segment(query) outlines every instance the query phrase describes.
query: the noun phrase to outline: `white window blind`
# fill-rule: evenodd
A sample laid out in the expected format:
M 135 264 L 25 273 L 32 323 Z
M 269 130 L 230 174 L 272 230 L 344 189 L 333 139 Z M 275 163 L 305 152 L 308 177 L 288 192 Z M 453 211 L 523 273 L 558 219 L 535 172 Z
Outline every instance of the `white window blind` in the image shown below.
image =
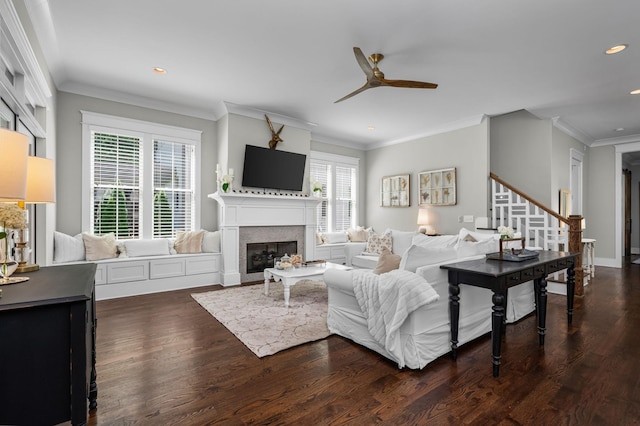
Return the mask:
M 197 196 L 200 186 L 200 153 L 201 131 L 82 111 L 83 123 L 83 153 L 83 196 L 82 229 L 100 235 L 113 231 L 118 239 L 175 237 L 179 230 L 189 231 L 199 229 L 200 225 L 199 216 L 200 204 Z
M 323 183 L 323 195 L 322 202 L 317 206 L 316 219 L 318 232 L 328 232 L 345 230 L 356 226 L 356 197 L 358 192 L 357 171 L 358 158 L 354 158 L 329 154 L 312 153 L 310 162 L 311 166 L 310 172 L 311 179 Z
M 177 230 L 189 230 L 193 229 L 194 191 L 194 176 L 193 172 L 194 154 L 194 146 L 166 141 L 154 140 L 154 207 L 153 236 L 159 238 L 174 237 Z
M 93 194 L 93 232 L 100 235 L 113 232 L 117 239 L 138 238 L 140 229 L 139 218 L 139 201 L 141 180 L 140 176 L 141 164 L 140 141 L 137 137 L 112 133 L 92 132 L 92 158 L 93 174 L 92 178 Z

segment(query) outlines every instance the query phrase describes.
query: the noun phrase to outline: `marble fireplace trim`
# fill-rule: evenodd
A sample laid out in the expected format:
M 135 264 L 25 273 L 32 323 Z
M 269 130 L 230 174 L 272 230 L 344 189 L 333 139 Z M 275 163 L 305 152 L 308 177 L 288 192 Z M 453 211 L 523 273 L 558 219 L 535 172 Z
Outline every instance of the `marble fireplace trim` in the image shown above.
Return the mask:
M 321 200 L 303 195 L 279 195 L 242 192 L 235 192 L 225 193 L 217 192 L 208 196 L 218 203 L 218 228 L 221 234 L 222 267 L 221 280 L 223 286 L 239 285 L 242 281 L 242 268 L 246 269 L 246 259 L 240 259 L 240 228 L 245 227 L 287 227 L 299 226 L 303 234 L 303 245 L 297 249 L 302 254 L 304 259 L 315 259 L 316 207 Z
M 268 227 L 241 227 L 239 231 L 239 258 L 241 278 L 241 282 L 246 282 L 259 281 L 264 279 L 264 274 L 261 272 L 247 274 L 247 251 L 246 244 L 251 243 L 297 241 L 297 253 L 304 253 L 304 226 L 270 226 Z M 287 253 L 290 255 L 295 253 Z

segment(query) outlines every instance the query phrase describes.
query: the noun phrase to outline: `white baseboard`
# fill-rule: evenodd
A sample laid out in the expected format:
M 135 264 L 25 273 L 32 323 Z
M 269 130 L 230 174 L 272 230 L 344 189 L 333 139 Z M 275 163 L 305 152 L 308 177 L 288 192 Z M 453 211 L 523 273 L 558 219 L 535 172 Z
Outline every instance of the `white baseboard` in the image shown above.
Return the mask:
M 631 250 L 631 254 L 640 254 L 640 248 L 634 247 L 632 247 Z

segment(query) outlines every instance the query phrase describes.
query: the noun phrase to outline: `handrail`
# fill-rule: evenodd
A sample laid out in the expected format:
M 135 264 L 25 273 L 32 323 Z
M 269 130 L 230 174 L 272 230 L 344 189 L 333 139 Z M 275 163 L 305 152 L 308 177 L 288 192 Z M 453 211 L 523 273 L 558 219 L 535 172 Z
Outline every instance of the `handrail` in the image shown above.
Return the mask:
M 536 200 L 531 197 L 527 195 L 522 191 L 516 188 L 503 180 L 498 176 L 491 172 L 490 173 L 490 177 L 502 185 L 538 207 L 555 218 L 569 225 L 570 223 L 569 219 L 562 216 Z
M 490 173 L 490 178 L 500 186 L 513 193 L 528 203 L 533 205 L 546 215 L 547 218 L 553 218 L 558 220 L 560 224 L 564 224 L 568 225 L 568 232 L 567 247 L 570 252 L 579 254 L 576 258 L 574 267 L 575 271 L 575 293 L 578 297 L 583 295 L 583 285 L 584 273 L 582 267 L 582 215 L 571 215 L 566 218 L 553 211 L 549 208 L 506 182 L 493 173 Z M 548 235 L 543 232 L 545 242 L 542 246 L 547 246 L 547 242 L 557 242 L 557 240 L 548 240 Z M 492 196 L 492 209 L 496 208 L 496 199 Z M 521 234 L 525 237 L 528 230 L 524 229 Z M 565 225 L 559 225 L 556 229 L 559 231 Z M 494 225 L 495 227 L 495 213 L 494 215 Z M 512 213 L 508 213 L 509 218 Z

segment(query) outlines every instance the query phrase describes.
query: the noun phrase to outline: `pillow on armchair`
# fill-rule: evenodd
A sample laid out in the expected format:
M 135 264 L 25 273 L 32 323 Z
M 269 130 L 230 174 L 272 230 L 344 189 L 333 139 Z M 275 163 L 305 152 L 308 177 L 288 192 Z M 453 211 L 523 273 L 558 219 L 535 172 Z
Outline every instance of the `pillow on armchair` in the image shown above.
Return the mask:
M 392 253 L 384 246 L 378 260 L 377 264 L 373 272 L 375 274 L 382 274 L 399 268 L 401 256 Z
M 365 250 L 366 254 L 381 254 L 384 248 L 387 248 L 392 253 L 393 241 L 391 234 L 392 233 L 386 232 L 382 235 L 379 235 L 373 232 L 368 236 L 367 244 Z

